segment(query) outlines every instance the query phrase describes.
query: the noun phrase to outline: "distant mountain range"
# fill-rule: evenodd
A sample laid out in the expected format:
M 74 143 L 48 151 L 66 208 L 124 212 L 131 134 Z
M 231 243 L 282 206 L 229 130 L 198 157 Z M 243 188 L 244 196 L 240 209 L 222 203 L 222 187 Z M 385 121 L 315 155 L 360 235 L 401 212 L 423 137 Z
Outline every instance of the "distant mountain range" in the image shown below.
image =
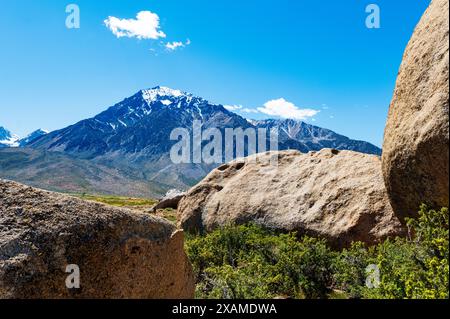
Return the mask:
M 370 143 L 352 140 L 329 130 L 292 120 L 275 120 L 251 121 L 229 111 L 222 105 L 213 104 L 204 99 L 185 92 L 164 87 L 157 87 L 149 90 L 143 90 L 104 111 L 93 118 L 84 120 L 66 128 L 46 134 L 42 132 L 38 133 L 22 143 L 18 141 L 3 143 L 7 146 L 22 146 L 22 148 L 10 149 L 0 151 L 0 176 L 39 187 L 61 191 L 117 194 L 131 196 L 159 196 L 169 189 L 176 188 L 184 189 L 190 187 L 205 176 L 216 165 L 196 164 L 173 164 L 169 156 L 170 150 L 177 141 L 171 141 L 169 137 L 173 129 L 182 127 L 191 132 L 194 121 L 201 121 L 203 129 L 216 128 L 223 132 L 226 128 L 264 128 L 279 131 L 279 149 L 297 149 L 303 152 L 325 148 L 332 148 L 381 155 L 381 150 Z M 11 141 L 11 133 L 0 135 L 0 140 Z
M 0 148 L 11 147 L 19 146 L 17 142 L 19 138 L 17 137 L 19 136 L 12 135 L 10 131 L 2 127 L 0 127 Z
M 43 136 L 48 134 L 49 132 L 45 130 L 39 129 L 31 133 L 24 138 L 20 139 L 18 142 L 20 147 L 25 147 L 29 144 L 33 142 L 39 138 Z
M 341 150 L 350 150 L 368 154 L 381 155 L 382 150 L 374 145 L 364 141 L 357 141 L 336 133 L 330 130 L 311 125 L 301 121 L 292 120 L 290 119 L 280 120 L 268 119 L 270 120 L 255 121 L 251 121 L 253 125 L 271 130 L 274 129 L 278 130 L 280 147 L 282 149 L 296 149 L 302 152 L 317 151 L 326 148 L 331 148 Z
M 40 137 L 47 134 L 48 132 L 41 129 L 39 129 L 33 132 L 24 138 L 20 138 L 19 136 L 13 134 L 8 130 L 5 128 L 0 126 L 0 148 L 15 147 L 24 147 L 31 142 Z

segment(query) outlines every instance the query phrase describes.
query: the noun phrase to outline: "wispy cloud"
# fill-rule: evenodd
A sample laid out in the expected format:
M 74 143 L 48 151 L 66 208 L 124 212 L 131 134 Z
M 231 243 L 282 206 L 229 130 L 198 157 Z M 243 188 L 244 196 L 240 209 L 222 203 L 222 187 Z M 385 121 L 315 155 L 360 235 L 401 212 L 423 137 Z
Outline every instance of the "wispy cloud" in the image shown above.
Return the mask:
M 257 109 L 245 108 L 244 107 L 241 111 L 241 112 L 251 114 L 256 114 L 260 113 Z
M 232 112 L 246 113 L 249 114 L 256 114 L 261 113 L 256 109 L 248 108 L 244 107 L 241 105 L 225 105 L 224 107 L 228 110 Z
M 241 105 L 227 105 L 223 106 L 226 107 L 224 108 L 230 111 L 237 111 L 243 109 L 243 106 Z
M 279 98 L 281 99 L 272 100 L 265 103 L 263 107 L 259 107 L 258 111 L 267 115 L 279 117 L 283 118 L 287 118 L 299 120 L 304 120 L 311 117 L 316 115 L 321 111 L 310 109 L 302 109 L 298 107 L 294 104 L 285 100 L 284 98 Z
M 165 44 L 166 49 L 170 51 L 174 51 L 180 48 L 186 47 L 187 46 L 191 44 L 191 42 L 189 39 L 184 43 L 180 41 L 169 42 Z
M 122 19 L 115 17 L 111 16 L 104 20 L 105 25 L 110 29 L 115 36 L 119 38 L 124 37 L 134 38 L 141 39 L 152 39 L 154 40 L 167 37 L 166 35 L 160 28 L 160 19 L 158 15 L 152 12 L 148 11 L 142 11 L 137 14 L 136 19 Z

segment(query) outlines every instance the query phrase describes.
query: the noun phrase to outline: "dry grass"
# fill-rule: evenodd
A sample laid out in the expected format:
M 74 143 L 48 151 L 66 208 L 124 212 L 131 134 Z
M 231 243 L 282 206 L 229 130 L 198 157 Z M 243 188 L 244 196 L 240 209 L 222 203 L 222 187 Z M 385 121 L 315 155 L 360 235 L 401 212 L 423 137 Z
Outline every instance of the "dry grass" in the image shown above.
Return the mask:
M 98 202 L 109 205 L 117 207 L 127 208 L 140 211 L 140 212 L 149 213 L 151 209 L 159 201 L 152 199 L 125 197 L 105 195 L 105 196 L 100 195 L 76 194 L 78 195 L 72 195 L 81 199 Z M 178 222 L 177 221 L 177 211 L 172 209 L 166 209 L 162 210 L 158 210 L 154 215 L 164 218 L 174 223 Z
M 84 194 L 80 195 L 74 195 L 80 199 L 94 201 L 102 203 L 113 206 L 143 210 L 148 209 L 154 206 L 158 201 L 153 199 L 138 198 L 126 197 L 115 196 L 111 196 L 91 195 Z

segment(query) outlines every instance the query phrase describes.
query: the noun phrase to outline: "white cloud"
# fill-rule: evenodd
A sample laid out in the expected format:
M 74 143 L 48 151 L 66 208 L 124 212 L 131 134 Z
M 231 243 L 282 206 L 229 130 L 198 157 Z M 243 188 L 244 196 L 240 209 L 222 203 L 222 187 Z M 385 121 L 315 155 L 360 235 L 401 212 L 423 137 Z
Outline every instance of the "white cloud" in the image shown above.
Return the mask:
M 182 42 L 169 42 L 166 45 L 165 44 L 166 48 L 172 51 L 175 50 L 180 47 L 184 47 L 184 43 Z
M 169 42 L 165 44 L 166 49 L 170 50 L 168 51 L 173 51 L 179 48 L 182 48 L 187 46 L 191 44 L 191 42 L 189 39 L 184 43 L 180 41 Z
M 227 105 L 223 106 L 229 111 L 237 111 L 243 109 L 243 106 L 241 105 Z
M 260 113 L 257 109 L 245 108 L 244 107 L 241 111 L 244 113 L 252 114 L 256 114 Z
M 304 120 L 308 118 L 313 117 L 321 111 L 310 109 L 301 109 L 292 103 L 287 101 L 283 98 L 279 98 L 281 99 L 272 100 L 265 103 L 263 107 L 257 108 L 260 112 L 271 116 L 275 116 L 283 118 L 287 118 L 299 120 Z
M 111 30 L 113 34 L 119 38 L 124 37 L 143 39 L 154 39 L 165 38 L 166 34 L 160 29 L 160 19 L 158 15 L 149 11 L 142 11 L 137 14 L 136 19 L 122 19 L 110 16 L 104 22 L 107 27 Z
M 260 113 L 257 109 L 247 108 L 245 108 L 241 105 L 225 105 L 224 107 L 228 110 L 232 112 L 237 112 L 251 114 L 256 114 Z

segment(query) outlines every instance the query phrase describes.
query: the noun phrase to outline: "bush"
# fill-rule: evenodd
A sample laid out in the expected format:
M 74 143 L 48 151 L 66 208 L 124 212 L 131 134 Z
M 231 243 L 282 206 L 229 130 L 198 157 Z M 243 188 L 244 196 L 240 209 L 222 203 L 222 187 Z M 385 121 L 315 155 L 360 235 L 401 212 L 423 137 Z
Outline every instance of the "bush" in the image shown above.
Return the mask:
M 283 289 L 278 292 L 295 297 L 316 298 L 325 298 L 330 291 L 330 287 L 332 282 L 332 268 L 333 254 L 327 246 L 325 241 L 307 237 L 303 238 L 300 242 L 296 241 L 296 236 L 285 237 L 281 237 L 278 249 L 277 262 L 274 270 L 282 276 L 282 285 Z
M 390 298 L 436 299 L 449 299 L 449 218 L 448 209 L 444 208 L 439 211 L 428 210 L 426 206 L 422 206 L 417 220 L 409 219 L 408 224 L 410 236 L 406 239 L 389 240 L 377 247 L 374 254 L 381 273 L 380 288 L 366 291 L 365 298 Z
M 323 240 L 307 238 L 297 242 L 296 233 L 286 234 L 278 234 L 255 225 L 246 225 L 242 226 L 231 226 L 223 228 L 203 237 L 188 237 L 186 250 L 191 259 L 198 282 L 197 295 L 201 298 L 273 298 L 278 296 L 303 297 L 312 298 L 325 297 L 329 289 L 332 276 L 331 268 L 332 260 L 332 253 Z
M 374 264 L 374 259 L 363 243 L 357 242 L 352 245 L 350 249 L 345 249 L 340 253 L 337 254 L 333 262 L 333 270 L 334 288 L 343 291 L 345 291 L 348 297 L 354 299 L 363 297 L 366 286 L 366 280 L 367 276 L 366 269 L 368 265 Z
M 280 234 L 255 225 L 228 226 L 204 236 L 189 236 L 186 242 L 186 250 L 194 267 L 197 283 L 197 298 L 244 299 L 266 299 L 278 297 L 305 298 L 327 298 L 334 295 L 345 296 L 349 298 L 449 298 L 448 219 L 448 209 L 444 208 L 439 211 L 429 210 L 423 205 L 417 220 L 408 220 L 409 238 L 390 240 L 370 248 L 361 243 L 354 243 L 351 247 L 340 252 L 333 252 L 324 240 L 306 237 L 298 240 L 296 233 Z M 380 271 L 379 285 L 371 289 L 366 287 L 367 265 L 377 265 Z

